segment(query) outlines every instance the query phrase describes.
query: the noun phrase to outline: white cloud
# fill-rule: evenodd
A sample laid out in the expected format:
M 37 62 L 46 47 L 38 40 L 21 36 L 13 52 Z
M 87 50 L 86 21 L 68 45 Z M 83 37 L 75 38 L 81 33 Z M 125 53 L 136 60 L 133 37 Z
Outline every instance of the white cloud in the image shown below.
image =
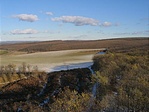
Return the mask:
M 41 33 L 45 33 L 56 34 L 61 33 L 61 31 L 54 31 L 44 30 L 46 31 L 42 31 Z
M 120 24 L 119 23 L 115 23 L 114 26 L 120 26 Z
M 134 35 L 147 34 L 149 31 L 148 30 L 146 31 L 141 31 L 129 32 L 125 32 L 113 33 L 115 35 Z
M 122 32 L 118 33 L 114 33 L 114 35 L 130 35 L 132 33 L 126 32 Z
M 18 14 L 20 15 L 15 15 L 12 17 L 17 18 L 20 20 L 23 21 L 33 22 L 39 20 L 37 15 L 27 14 Z
M 104 22 L 103 24 L 102 22 L 102 26 L 108 27 L 113 25 L 111 24 L 113 23 L 108 22 Z
M 133 35 L 139 34 L 143 34 L 145 32 L 141 31 L 137 31 L 135 32 L 130 33 Z
M 77 35 L 79 36 L 75 36 L 72 38 L 77 39 L 82 39 L 88 37 L 88 35 Z
M 14 30 L 10 32 L 15 35 L 16 34 L 33 34 L 38 33 L 38 31 L 33 29 L 25 29 L 23 30 L 17 29 Z
M 64 23 L 71 23 L 77 26 L 89 25 L 94 26 L 98 26 L 99 25 L 99 21 L 92 18 L 90 18 L 79 16 L 63 16 L 59 17 L 53 18 L 50 20 L 55 21 L 60 21 Z
M 46 14 L 51 16 L 52 15 L 54 14 L 51 12 L 46 12 Z

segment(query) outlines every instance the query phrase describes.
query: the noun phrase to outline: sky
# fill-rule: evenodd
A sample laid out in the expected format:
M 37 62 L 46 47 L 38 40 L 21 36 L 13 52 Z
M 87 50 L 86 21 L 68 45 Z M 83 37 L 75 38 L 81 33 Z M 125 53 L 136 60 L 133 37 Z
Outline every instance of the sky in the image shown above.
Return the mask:
M 96 40 L 113 38 L 132 37 L 149 37 L 149 0 L 0 0 L 0 41 L 35 41 L 58 40 Z

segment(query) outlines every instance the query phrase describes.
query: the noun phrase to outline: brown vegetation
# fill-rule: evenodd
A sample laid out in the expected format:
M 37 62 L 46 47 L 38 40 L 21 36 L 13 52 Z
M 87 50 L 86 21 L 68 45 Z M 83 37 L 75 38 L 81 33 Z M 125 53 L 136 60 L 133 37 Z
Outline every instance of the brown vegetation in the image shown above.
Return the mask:
M 97 56 L 94 57 L 94 63 L 93 67 L 97 72 L 95 77 L 93 77 L 94 80 L 99 82 L 101 84 L 98 88 L 97 100 L 101 102 L 107 101 L 104 103 L 107 103 L 104 108 L 107 111 L 111 110 L 116 111 L 130 111 L 147 112 L 149 108 L 148 109 L 149 101 L 149 93 L 147 93 L 149 86 L 149 67 L 148 54 L 149 50 L 143 52 L 138 50 L 136 51 L 123 54 L 119 53 L 109 53 L 105 55 Z M 107 97 L 109 98 L 107 100 L 106 96 Z
M 32 71 L 29 73 L 32 75 L 28 76 L 28 72 L 26 72 L 26 73 L 28 77 L 25 79 L 20 80 L 10 83 L 2 88 L 2 90 L 0 96 L 0 103 L 1 107 L 0 110 L 7 111 L 15 111 L 19 108 L 20 104 L 22 108 L 25 112 L 26 110 L 27 109 L 32 110 L 32 108 L 34 108 L 33 110 L 41 110 L 48 111 L 51 107 L 53 105 L 49 105 L 54 102 L 56 101 L 55 97 L 64 90 L 65 90 L 65 87 L 70 87 L 68 88 L 72 91 L 75 90 L 80 93 L 86 92 L 88 91 L 89 93 L 90 88 L 89 86 L 91 78 L 90 79 L 91 74 L 89 70 L 87 69 L 74 69 L 76 70 L 71 70 L 58 72 L 50 73 L 47 76 L 49 77 L 44 80 L 44 81 L 40 79 L 44 77 L 44 75 L 42 72 Z M 41 105 L 44 101 L 44 100 L 48 98 L 51 100 L 48 102 L 49 108 L 46 103 L 42 107 L 38 106 Z M 46 84 L 45 89 L 43 89 L 45 84 Z M 28 103 L 28 102 L 30 102 L 29 106 Z M 40 92 L 43 91 L 43 93 Z
M 4 45 L 0 45 L 0 49 L 2 49 L 12 51 L 24 51 L 29 53 L 34 52 L 41 51 L 39 52 L 48 51 L 53 51 L 64 50 L 81 49 L 95 49 L 104 48 L 108 48 L 112 50 L 119 50 L 121 49 L 126 50 L 140 47 L 140 46 L 144 47 L 148 47 L 149 42 L 148 38 L 125 38 L 121 39 L 117 39 L 101 40 L 96 40 L 90 41 L 92 40 L 80 41 L 48 41 L 42 42 L 24 43 L 10 44 Z
M 71 48 L 67 43 L 66 45 L 67 41 L 53 41 L 53 43 L 57 42 L 60 47 L 55 47 L 49 50 L 60 50 L 68 48 L 75 49 L 81 48 L 98 47 L 108 47 L 111 49 L 104 55 L 97 55 L 93 58 L 94 64 L 92 68 L 96 71 L 96 75 L 92 76 L 90 71 L 88 68 L 71 70 L 56 72 L 45 74 L 43 72 L 39 72 L 37 66 L 33 70 L 29 69 L 30 67 L 23 64 L 18 72 L 14 71 L 14 66 L 10 65 L 6 67 L 1 67 L 1 73 L 7 75 L 9 80 L 9 75 L 13 76 L 13 74 L 24 74 L 28 79 L 17 80 L 19 81 L 9 83 L 9 84 L 3 87 L 0 93 L 0 111 L 15 111 L 20 110 L 25 112 L 29 111 L 34 112 L 34 111 L 39 112 L 50 112 L 48 111 L 55 112 L 59 111 L 62 112 L 69 112 L 92 111 L 90 112 L 104 111 L 108 112 L 110 111 L 117 112 L 126 111 L 147 112 L 149 109 L 148 107 L 149 103 L 149 96 L 148 92 L 149 84 L 149 67 L 148 52 L 149 54 L 148 45 L 148 39 L 142 39 L 123 39 L 96 41 L 91 41 L 87 44 L 85 40 L 84 43 L 81 41 L 73 42 L 75 41 L 67 42 L 71 44 Z M 94 83 L 99 83 L 97 88 L 97 92 L 96 97 L 91 97 L 91 89 Z M 6 47 L 11 50 L 10 48 L 14 48 L 13 50 L 27 50 L 26 47 L 20 47 L 20 49 L 14 47 L 24 44 L 16 44 L 9 47 L 6 45 L 0 46 L 4 48 Z M 30 47 L 27 47 L 28 51 L 39 51 L 39 48 L 35 42 L 34 45 L 30 43 Z M 46 47 L 48 48 L 47 42 L 41 42 L 39 46 L 43 44 L 47 45 Z M 42 52 L 45 46 L 40 48 Z M 78 45 L 82 44 L 81 47 Z M 64 45 L 61 43 L 66 43 Z

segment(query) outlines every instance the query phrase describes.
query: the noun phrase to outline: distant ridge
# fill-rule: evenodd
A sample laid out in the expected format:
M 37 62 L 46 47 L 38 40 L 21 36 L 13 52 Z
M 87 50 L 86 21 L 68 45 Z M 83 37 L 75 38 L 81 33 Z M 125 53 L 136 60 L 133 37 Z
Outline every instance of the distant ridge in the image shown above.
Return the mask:
M 0 41 L 0 45 L 11 44 L 24 43 L 29 43 L 38 42 L 40 41 Z
M 119 38 L 113 39 L 95 40 L 61 40 L 43 41 L 8 41 L 4 42 L 0 45 L 0 49 L 12 51 L 21 51 L 30 53 L 37 52 L 57 51 L 63 50 L 67 50 L 84 49 L 98 49 L 102 48 L 115 49 L 124 49 L 122 50 L 131 49 L 137 49 L 139 47 L 146 47 L 146 49 L 148 49 L 149 43 L 149 38 L 143 38 L 145 37 L 140 38 L 139 37 L 135 38 Z

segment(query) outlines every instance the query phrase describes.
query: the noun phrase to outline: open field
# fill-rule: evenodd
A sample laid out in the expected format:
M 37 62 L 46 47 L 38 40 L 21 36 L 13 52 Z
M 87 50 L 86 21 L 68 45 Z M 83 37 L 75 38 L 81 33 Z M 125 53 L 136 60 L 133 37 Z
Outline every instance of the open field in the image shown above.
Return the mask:
M 23 63 L 24 62 L 26 63 L 34 66 L 37 65 L 40 70 L 50 71 L 50 68 L 57 66 L 66 64 L 73 63 L 87 62 L 92 61 L 92 59 L 93 55 L 103 49 L 81 49 L 79 50 L 69 50 L 59 51 L 43 52 L 39 52 L 28 54 L 21 54 L 5 55 L 1 55 L 0 59 L 0 65 L 7 65 L 11 63 L 17 65 L 17 66 Z
M 8 51 L 6 50 L 0 50 L 0 55 L 3 55 L 8 53 Z
M 10 44 L 0 45 L 0 50 L 1 48 L 0 55 L 0 65 L 7 65 L 11 63 L 18 65 L 19 65 L 24 62 L 33 66 L 37 65 L 41 70 L 50 71 L 50 68 L 57 66 L 73 63 L 79 63 L 92 61 L 92 58 L 95 53 L 99 52 L 99 49 L 103 48 L 107 48 L 111 52 L 125 52 L 130 51 L 136 49 L 149 49 L 149 39 L 147 38 L 124 38 L 122 39 L 110 39 L 106 40 L 82 41 L 52 41 L 23 43 Z
M 128 38 L 126 39 L 113 39 L 109 40 L 83 41 L 52 41 L 42 42 L 26 43 L 22 43 L 10 44 L 0 45 L 0 66 L 2 65 L 15 64 L 16 66 L 20 66 L 23 62 L 32 66 L 32 67 L 37 65 L 39 70 L 43 70 L 44 71 L 49 72 L 53 70 L 53 68 L 63 65 L 75 64 L 78 63 L 91 62 L 94 55 L 101 50 L 103 50 L 107 47 L 110 52 L 131 52 L 135 50 L 139 50 L 143 52 L 145 51 L 147 54 L 149 47 L 149 39 L 147 38 Z M 0 78 L 1 82 L 7 82 L 5 78 Z M 102 49 L 101 48 L 101 47 L 106 47 Z M 46 49 L 50 47 L 51 45 L 50 49 Z M 92 48 L 93 49 L 88 49 L 88 48 Z
M 148 69 L 149 71 L 148 62 L 148 49 L 149 45 L 148 43 L 148 39 L 136 39 L 133 41 L 128 39 L 128 43 L 122 41 L 118 43 L 118 47 L 109 47 L 108 52 L 104 55 L 95 55 L 95 54 L 101 50 L 100 48 L 96 49 L 87 49 L 87 47 L 84 49 L 67 50 L 51 51 L 42 52 L 36 51 L 32 52 L 32 53 L 20 50 L 2 49 L 8 52 L 0 54 L 0 65 L 8 65 L 10 62 L 15 64 L 20 67 L 14 71 L 11 65 L 6 66 L 1 69 L 0 86 L 1 87 L 0 92 L 0 105 L 1 105 L 0 109 L 7 111 L 11 109 L 16 111 L 22 105 L 22 110 L 25 110 L 27 106 L 31 107 L 30 111 L 34 107 L 38 108 L 43 110 L 45 106 L 50 109 L 51 109 L 53 105 L 58 105 L 58 110 L 60 106 L 56 103 L 60 101 L 63 103 L 59 105 L 65 104 L 65 102 L 70 102 L 70 98 L 72 98 L 71 104 L 76 97 L 80 99 L 87 98 L 82 95 L 89 95 L 99 80 L 100 85 L 96 87 L 96 95 L 94 105 L 97 102 L 109 102 L 109 104 L 115 103 L 114 104 L 104 108 L 111 108 L 120 107 L 116 110 L 124 110 L 128 108 L 131 110 L 136 106 L 137 108 L 134 110 L 140 111 L 144 110 L 144 112 L 148 110 L 147 106 L 149 99 L 149 95 L 145 93 L 148 89 Z M 96 56 L 93 59 L 93 66 L 91 67 L 71 70 L 67 69 L 62 71 L 50 72 L 55 66 L 60 68 L 60 65 L 65 65 L 73 63 L 81 63 L 90 61 L 91 62 L 94 55 Z M 23 64 L 21 69 L 20 66 L 24 61 L 27 64 L 33 65 L 30 69 L 26 66 L 28 68 L 24 69 Z M 75 96 L 71 96 L 74 95 L 68 91 L 66 87 L 69 87 L 70 91 L 76 91 Z M 65 95 L 70 96 L 68 100 L 60 99 L 63 98 L 67 98 L 64 96 L 61 97 L 62 93 Z M 82 93 L 81 97 L 76 96 L 76 93 Z M 87 104 L 88 98 L 87 100 L 83 100 L 83 104 Z M 40 72 L 41 69 L 51 73 Z M 95 75 L 91 75 L 93 69 L 96 73 Z M 96 107 L 100 107 L 100 103 L 94 106 Z M 35 65 L 37 65 L 40 70 L 36 69 Z M 131 95 L 128 100 L 127 96 L 128 96 Z M 132 106 L 128 105 L 128 101 Z M 42 108 L 41 105 L 44 105 Z
M 91 49 L 108 48 L 110 50 L 124 50 L 128 49 L 137 48 L 141 46 L 143 47 L 143 46 L 145 47 L 149 45 L 149 38 L 123 38 L 119 39 L 115 39 L 99 40 L 85 40 L 77 41 L 73 40 L 69 41 L 63 41 L 59 40 L 55 41 L 49 41 L 26 43 L 20 43 L 12 44 L 0 45 L 0 49 L 8 50 L 9 51 L 21 51 L 30 53 L 35 52 L 52 51 L 66 50 L 83 49 Z

